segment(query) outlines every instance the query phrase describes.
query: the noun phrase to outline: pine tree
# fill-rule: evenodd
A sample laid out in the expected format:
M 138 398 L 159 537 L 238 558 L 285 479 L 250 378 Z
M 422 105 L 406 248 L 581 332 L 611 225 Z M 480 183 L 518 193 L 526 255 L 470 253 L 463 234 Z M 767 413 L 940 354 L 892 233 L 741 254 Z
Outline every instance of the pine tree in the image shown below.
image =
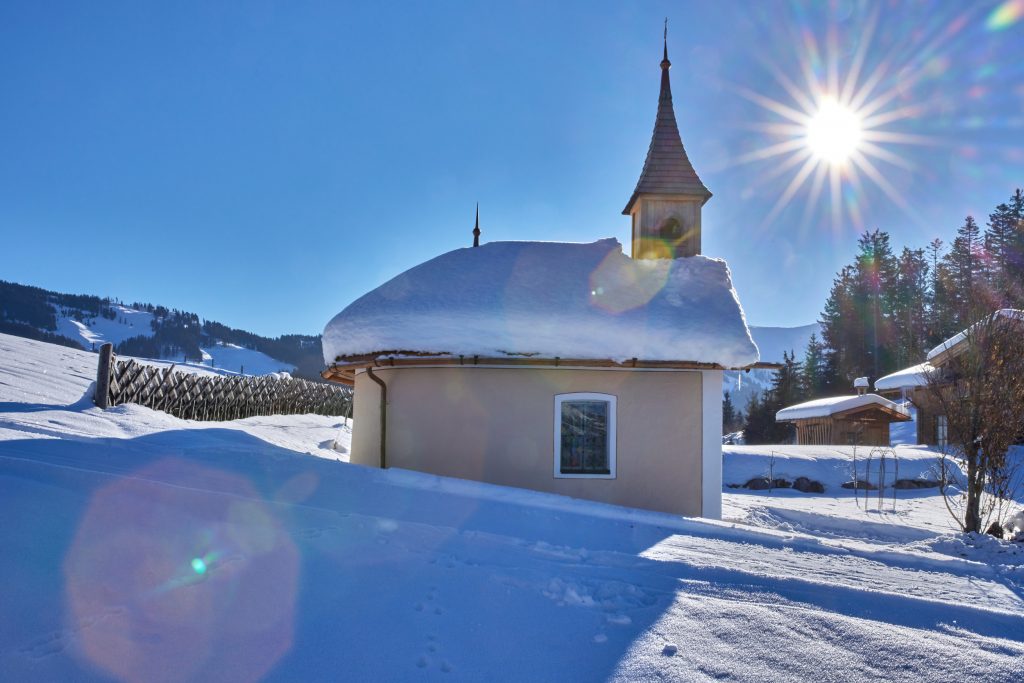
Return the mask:
M 771 393 L 766 389 L 761 395 L 753 394 L 748 403 L 746 410 L 746 418 L 744 424 L 744 440 L 746 444 L 756 445 L 769 443 L 769 431 L 774 425 L 775 414 L 771 410 L 769 397 Z
M 736 425 L 738 420 L 738 416 L 732 401 L 730 392 L 726 391 L 724 395 L 723 404 L 723 434 L 727 434 L 736 431 Z
M 990 250 L 994 266 L 998 269 L 990 282 L 993 292 L 997 295 L 1000 306 L 1019 308 L 1024 306 L 1024 192 L 1018 188 L 1011 197 L 1009 203 L 999 204 L 989 218 L 988 228 L 985 234 L 986 245 Z
M 989 216 L 987 227 L 984 234 L 985 249 L 991 260 L 991 264 L 989 284 L 995 291 L 1007 293 L 1007 258 L 1010 252 L 1014 228 L 1012 213 L 1008 204 L 1003 203 L 997 206 Z
M 787 406 L 802 402 L 805 396 L 802 385 L 802 363 L 795 361 L 795 352 L 783 352 L 783 366 L 778 370 L 773 378 L 771 391 L 772 395 L 772 401 L 777 405 L 779 410 Z
M 925 348 L 930 346 L 927 341 L 928 263 L 922 249 L 914 250 L 904 247 L 898 260 L 897 279 L 893 296 L 894 348 L 894 359 L 898 367 L 905 367 L 914 363 L 925 353 Z
M 930 267 L 930 280 L 928 296 L 929 309 L 926 317 L 927 321 L 926 346 L 934 346 L 955 333 L 954 315 L 951 303 L 951 296 L 950 275 L 945 263 L 945 259 L 942 253 L 944 244 L 941 239 L 936 238 L 927 246 L 927 257 Z
M 863 233 L 858 242 L 858 254 L 853 265 L 844 267 L 836 277 L 822 316 L 823 338 L 828 347 L 835 350 L 839 379 L 849 381 L 858 376 L 867 375 L 876 377 L 897 369 L 894 354 L 895 319 L 893 315 L 898 262 L 892 253 L 889 234 L 878 230 Z
M 805 351 L 801 377 L 801 387 L 803 395 L 809 399 L 822 397 L 825 384 L 825 348 L 818 339 L 816 334 L 812 333 Z
M 957 322 L 957 326 L 961 328 L 977 317 L 977 309 L 989 308 L 988 291 L 986 286 L 982 242 L 980 229 L 972 216 L 967 216 L 963 224 L 957 231 L 957 235 L 944 259 L 949 275 L 949 283 L 951 287 L 951 303 Z

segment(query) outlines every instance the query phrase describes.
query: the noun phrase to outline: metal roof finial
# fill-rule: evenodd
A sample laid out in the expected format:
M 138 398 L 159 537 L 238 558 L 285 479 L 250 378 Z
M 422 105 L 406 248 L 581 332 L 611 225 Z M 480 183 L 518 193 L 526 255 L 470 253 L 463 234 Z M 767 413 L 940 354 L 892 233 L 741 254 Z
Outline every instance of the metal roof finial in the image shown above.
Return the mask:
M 473 232 L 473 247 L 479 247 L 479 239 L 481 232 L 479 226 L 479 201 L 476 204 L 476 215 L 475 226 Z
M 667 53 L 667 28 L 668 18 L 666 17 L 664 21 L 664 33 L 663 38 L 664 42 L 663 61 L 661 62 L 661 66 L 663 69 L 667 68 L 671 66 Z

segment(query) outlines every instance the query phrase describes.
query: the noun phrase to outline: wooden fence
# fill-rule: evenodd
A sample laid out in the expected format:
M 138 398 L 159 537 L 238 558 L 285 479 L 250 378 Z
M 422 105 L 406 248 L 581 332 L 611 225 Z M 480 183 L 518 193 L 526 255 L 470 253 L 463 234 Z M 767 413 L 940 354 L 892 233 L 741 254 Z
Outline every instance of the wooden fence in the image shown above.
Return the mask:
M 202 375 L 174 370 L 174 365 L 162 369 L 133 360 L 116 360 L 111 344 L 104 344 L 100 350 L 94 401 L 101 409 L 130 402 L 169 413 L 182 419 L 222 421 L 254 416 L 294 414 L 314 414 L 351 417 L 353 392 L 349 388 L 297 379 L 259 376 Z

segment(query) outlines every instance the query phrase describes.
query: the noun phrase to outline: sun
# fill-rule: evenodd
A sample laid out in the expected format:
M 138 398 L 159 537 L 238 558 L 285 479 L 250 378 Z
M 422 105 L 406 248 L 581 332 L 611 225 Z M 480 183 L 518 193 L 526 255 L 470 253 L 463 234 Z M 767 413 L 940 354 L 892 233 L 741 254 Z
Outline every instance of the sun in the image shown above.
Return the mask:
M 860 117 L 851 109 L 832 98 L 823 98 L 819 104 L 817 112 L 810 117 L 806 125 L 806 143 L 810 151 L 820 160 L 834 166 L 840 166 L 846 163 L 854 153 L 858 151 L 862 138 L 862 125 Z
M 864 196 L 869 182 L 912 218 L 920 221 L 919 214 L 893 182 L 892 167 L 898 169 L 897 177 L 918 171 L 910 155 L 897 148 L 904 145 L 938 146 L 942 141 L 932 136 L 905 131 L 935 105 L 913 99 L 914 85 L 930 77 L 927 65 L 898 51 L 885 53 L 874 38 L 881 10 L 875 8 L 858 27 L 841 41 L 839 26 L 830 23 L 823 44 L 811 30 L 801 30 L 794 54 L 782 53 L 780 58 L 787 63 L 796 58 L 793 70 L 784 68 L 776 51 L 765 55 L 762 61 L 774 82 L 759 86 L 776 90 L 779 99 L 745 85 L 733 84 L 734 91 L 769 114 L 765 120 L 747 119 L 740 126 L 759 132 L 759 138 L 747 151 L 728 160 L 726 167 L 755 163 L 767 167 L 754 182 L 763 186 L 788 176 L 788 182 L 762 220 L 762 227 L 769 226 L 805 190 L 798 202 L 803 204 L 802 231 L 818 224 L 819 201 L 827 196 L 832 230 L 837 235 L 844 225 L 843 214 L 848 214 L 853 227 L 864 229 Z M 963 20 L 963 14 L 926 48 L 931 51 L 952 49 L 952 40 Z

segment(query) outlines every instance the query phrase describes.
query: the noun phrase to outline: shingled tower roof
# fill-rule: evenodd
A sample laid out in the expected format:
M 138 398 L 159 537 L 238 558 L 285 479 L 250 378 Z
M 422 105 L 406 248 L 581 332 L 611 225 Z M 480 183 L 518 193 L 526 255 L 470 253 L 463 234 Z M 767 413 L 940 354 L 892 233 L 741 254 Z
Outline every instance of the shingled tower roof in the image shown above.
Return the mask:
M 643 169 L 636 188 L 622 213 L 627 216 L 640 194 L 663 194 L 701 196 L 706 200 L 712 195 L 699 178 L 688 158 L 680 137 L 674 113 L 669 76 L 670 62 L 667 55 L 667 38 L 666 34 L 663 59 L 660 65 L 662 70 L 658 109 L 652 138 Z

